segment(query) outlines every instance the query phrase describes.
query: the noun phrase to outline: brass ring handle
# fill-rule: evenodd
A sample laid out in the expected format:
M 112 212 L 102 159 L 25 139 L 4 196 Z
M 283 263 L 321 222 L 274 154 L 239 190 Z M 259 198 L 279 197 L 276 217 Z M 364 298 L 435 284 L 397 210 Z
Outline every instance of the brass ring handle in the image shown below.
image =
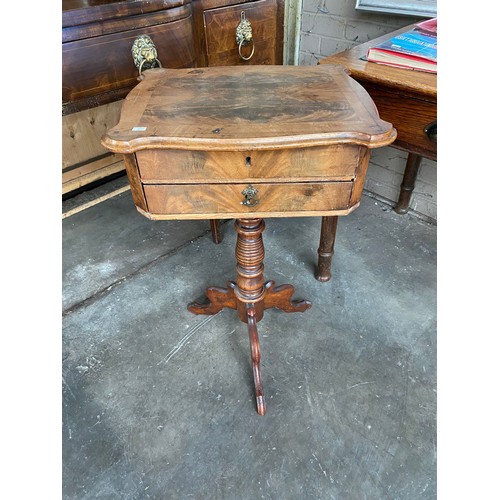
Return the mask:
M 151 38 L 147 35 L 141 35 L 135 39 L 131 50 L 134 63 L 139 72 L 139 78 L 142 79 L 142 70 L 152 68 L 158 65 L 161 69 L 162 65 L 157 56 L 157 50 Z
M 240 22 L 236 29 L 236 42 L 238 46 L 238 52 L 241 59 L 247 61 L 251 59 L 254 54 L 255 48 L 252 32 L 252 27 L 249 21 L 246 19 L 244 10 L 242 11 L 240 17 Z M 252 43 L 252 48 L 250 56 L 244 56 L 241 50 L 242 46 L 245 46 Z
M 255 45 L 253 39 L 251 40 L 252 44 L 252 49 L 251 54 L 247 57 L 246 58 L 243 54 L 242 56 L 241 49 L 242 45 L 247 45 L 244 43 L 244 40 L 241 41 L 238 47 L 238 50 L 240 58 L 247 61 L 248 60 L 250 60 L 254 54 L 255 49 Z
M 142 77 L 142 68 L 144 64 L 145 63 L 147 62 L 145 58 L 144 60 L 142 60 L 138 69 L 139 71 L 139 77 Z M 162 68 L 161 62 L 160 62 L 156 57 L 154 62 L 158 63 L 158 67 L 161 68 Z M 153 67 L 155 66 L 150 66 Z

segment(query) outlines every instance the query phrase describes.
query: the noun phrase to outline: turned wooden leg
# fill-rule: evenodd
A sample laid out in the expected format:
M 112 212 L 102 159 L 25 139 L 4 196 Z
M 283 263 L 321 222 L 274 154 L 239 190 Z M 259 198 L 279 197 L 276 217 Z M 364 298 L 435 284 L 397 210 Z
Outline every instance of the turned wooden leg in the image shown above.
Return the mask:
M 221 243 L 222 239 L 221 233 L 220 230 L 220 221 L 217 219 L 211 219 L 210 222 L 211 231 L 212 235 L 213 242 L 217 244 Z
M 240 320 L 246 323 L 247 319 L 246 304 L 253 303 L 256 313 L 256 320 L 260 321 L 263 315 L 263 299 L 265 291 L 263 272 L 264 247 L 262 240 L 262 233 L 265 227 L 263 219 L 238 219 L 235 223 L 235 228 L 238 234 L 236 246 L 237 278 L 236 282 L 227 282 L 227 288 L 217 287 L 209 287 L 206 291 L 206 302 L 193 302 L 188 305 L 188 310 L 195 314 L 215 314 L 224 308 L 237 309 Z
M 318 250 L 318 263 L 315 274 L 316 279 L 321 282 L 325 282 L 331 280 L 331 268 L 332 258 L 334 254 L 334 246 L 338 220 L 338 216 L 323 216 L 321 226 L 320 242 Z
M 413 190 L 414 190 L 416 177 L 421 163 L 422 157 L 413 153 L 409 153 L 408 156 L 405 169 L 402 183 L 400 189 L 399 199 L 395 211 L 399 214 L 403 214 L 408 212 L 409 204 Z

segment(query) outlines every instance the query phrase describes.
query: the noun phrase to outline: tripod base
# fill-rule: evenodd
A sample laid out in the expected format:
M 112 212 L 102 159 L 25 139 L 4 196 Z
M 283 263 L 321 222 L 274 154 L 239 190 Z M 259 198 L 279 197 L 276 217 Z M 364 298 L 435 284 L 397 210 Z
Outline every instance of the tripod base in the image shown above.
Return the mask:
M 238 278 L 236 282 L 228 282 L 226 287 L 209 287 L 206 291 L 207 300 L 203 302 L 193 302 L 188 305 L 188 310 L 195 314 L 213 315 L 225 308 L 236 310 L 241 321 L 247 323 L 250 342 L 251 356 L 257 408 L 258 415 L 264 415 L 266 411 L 266 406 L 263 392 L 260 365 L 260 347 L 257 328 L 257 324 L 262 318 L 265 310 L 273 307 L 286 312 L 303 312 L 311 307 L 311 302 L 304 300 L 291 300 L 294 293 L 294 286 L 287 284 L 276 286 L 274 281 L 263 282 L 263 268 L 264 250 L 262 235 L 265 225 L 263 219 L 238 219 L 235 224 L 238 235 L 236 246 L 236 254 Z

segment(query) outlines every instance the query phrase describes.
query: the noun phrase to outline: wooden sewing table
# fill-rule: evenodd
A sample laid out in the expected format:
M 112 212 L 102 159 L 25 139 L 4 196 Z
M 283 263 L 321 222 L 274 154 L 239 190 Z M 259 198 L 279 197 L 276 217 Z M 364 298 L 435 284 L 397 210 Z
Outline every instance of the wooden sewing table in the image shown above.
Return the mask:
M 373 101 L 362 87 L 336 66 L 323 65 L 315 67 L 283 66 L 213 67 L 198 69 L 153 69 L 144 72 L 145 78 L 125 99 L 119 123 L 103 137 L 102 143 L 112 151 L 124 154 L 133 200 L 139 212 L 153 220 L 184 219 L 236 219 L 236 280 L 225 287 L 208 287 L 206 303 L 192 302 L 187 309 L 196 314 L 214 314 L 225 308 L 235 309 L 240 320 L 248 325 L 258 414 L 264 415 L 266 408 L 263 394 L 260 366 L 260 349 L 257 326 L 267 308 L 275 307 L 286 312 L 301 312 L 311 307 L 310 301 L 293 301 L 294 287 L 288 284 L 276 286 L 274 282 L 264 280 L 264 248 L 262 236 L 266 217 L 329 216 L 347 215 L 359 206 L 371 149 L 387 145 L 394 141 L 396 133 L 392 125 L 380 119 Z

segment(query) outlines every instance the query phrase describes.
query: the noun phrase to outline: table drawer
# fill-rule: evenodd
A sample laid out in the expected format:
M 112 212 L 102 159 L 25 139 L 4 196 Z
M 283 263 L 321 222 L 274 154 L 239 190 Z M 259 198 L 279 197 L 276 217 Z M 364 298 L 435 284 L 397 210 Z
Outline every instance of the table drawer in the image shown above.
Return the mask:
M 289 216 L 298 215 L 309 212 L 325 212 L 337 210 L 347 210 L 349 204 L 353 182 L 296 183 L 285 184 L 259 183 L 251 186 L 247 184 L 175 185 L 144 185 L 144 192 L 149 213 L 154 214 L 175 215 L 176 218 L 190 218 L 194 215 L 199 215 L 205 218 L 220 215 L 225 215 L 229 218 L 247 216 L 256 216 L 260 214 L 274 214 L 270 216 Z M 254 206 L 247 206 L 243 204 L 245 197 L 242 192 L 252 186 L 257 192 L 251 202 Z
M 435 102 L 419 99 L 396 92 L 389 92 L 385 89 L 363 82 L 360 82 L 369 93 L 376 105 L 381 118 L 393 124 L 397 131 L 397 139 L 392 145 L 422 156 L 435 160 L 437 156 L 437 142 L 429 137 L 424 130 L 437 120 L 437 107 Z
M 190 12 L 188 8 L 187 17 L 168 23 L 64 43 L 62 47 L 62 98 L 64 103 L 86 99 L 108 92 L 122 91 L 123 96 L 137 84 L 138 70 L 135 66 L 132 58 L 131 49 L 135 39 L 141 35 L 149 35 L 155 44 L 158 54 L 158 58 L 164 67 L 175 68 L 189 67 L 194 65 L 195 58 L 193 37 Z
M 144 183 L 155 184 L 166 182 L 179 183 L 200 181 L 204 182 L 225 183 L 236 180 L 243 182 L 256 182 L 262 180 L 289 178 L 299 181 L 325 179 L 350 180 L 354 178 L 360 152 L 359 146 L 342 146 L 337 146 L 261 151 L 249 151 L 245 152 L 233 151 L 212 152 L 172 150 L 144 150 L 136 153 L 141 178 Z
M 276 57 L 277 35 L 277 0 L 260 0 L 260 1 L 206 10 L 203 14 L 208 64 L 210 66 L 249 64 L 277 64 Z M 245 60 L 240 57 L 236 40 L 236 29 L 241 20 L 241 11 L 245 11 L 245 17 L 251 23 L 254 46 L 254 54 L 249 60 Z M 247 58 L 251 53 L 251 43 L 246 47 L 242 47 L 242 55 Z

